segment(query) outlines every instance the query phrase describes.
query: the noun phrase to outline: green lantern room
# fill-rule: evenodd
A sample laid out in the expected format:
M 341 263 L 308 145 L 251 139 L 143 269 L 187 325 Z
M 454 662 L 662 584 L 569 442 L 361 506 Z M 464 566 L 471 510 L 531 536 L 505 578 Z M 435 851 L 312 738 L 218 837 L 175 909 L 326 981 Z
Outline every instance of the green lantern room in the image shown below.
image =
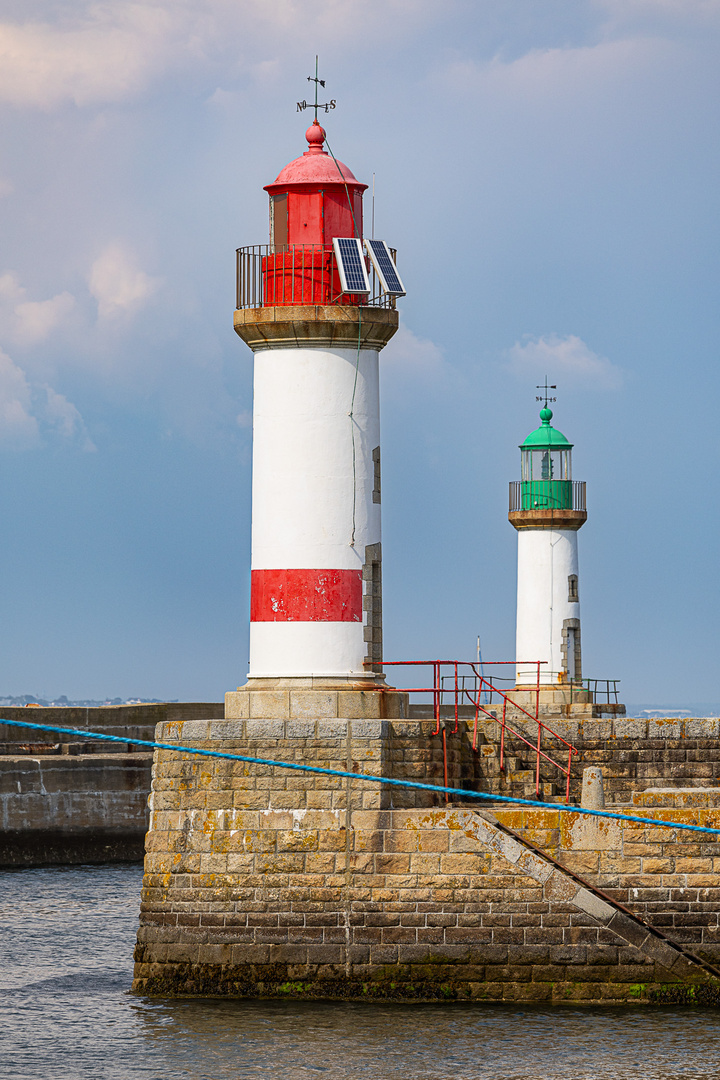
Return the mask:
M 540 412 L 541 426 L 529 434 L 521 445 L 521 510 L 552 509 L 573 509 L 571 458 L 572 446 L 560 431 L 551 426 L 552 410 L 546 406 Z

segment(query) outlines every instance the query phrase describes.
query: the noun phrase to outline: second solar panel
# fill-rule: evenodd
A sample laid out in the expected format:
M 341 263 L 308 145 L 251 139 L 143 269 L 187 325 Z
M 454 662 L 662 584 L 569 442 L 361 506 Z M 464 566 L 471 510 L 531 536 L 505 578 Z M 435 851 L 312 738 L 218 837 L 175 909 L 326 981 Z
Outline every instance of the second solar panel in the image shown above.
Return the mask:
M 386 241 L 371 239 L 365 239 L 364 243 L 384 292 L 394 297 L 407 295 L 404 288 Z

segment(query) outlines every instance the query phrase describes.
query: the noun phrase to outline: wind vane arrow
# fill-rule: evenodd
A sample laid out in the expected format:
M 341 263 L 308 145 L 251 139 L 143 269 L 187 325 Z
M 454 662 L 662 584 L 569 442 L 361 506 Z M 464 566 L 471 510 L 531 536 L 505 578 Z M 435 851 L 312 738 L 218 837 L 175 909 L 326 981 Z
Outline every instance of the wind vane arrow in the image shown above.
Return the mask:
M 317 119 L 318 109 L 324 109 L 326 113 L 336 108 L 336 99 L 332 99 L 326 103 L 318 103 L 318 86 L 325 88 L 325 80 L 318 78 L 318 57 L 316 54 L 316 69 L 315 76 L 309 76 L 307 80 L 315 83 L 314 103 L 305 101 L 297 102 L 297 112 L 303 111 L 308 108 L 314 108 L 314 119 L 317 124 Z

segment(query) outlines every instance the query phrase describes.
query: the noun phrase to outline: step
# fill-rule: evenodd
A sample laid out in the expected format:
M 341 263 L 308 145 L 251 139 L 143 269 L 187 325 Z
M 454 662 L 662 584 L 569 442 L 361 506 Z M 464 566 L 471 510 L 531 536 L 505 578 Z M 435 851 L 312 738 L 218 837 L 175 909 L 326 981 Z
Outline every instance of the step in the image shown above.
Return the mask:
M 562 801 L 562 797 L 558 797 L 554 784 L 540 782 L 539 795 L 536 794 L 536 786 L 533 778 L 533 783 L 524 785 L 524 797 L 544 802 Z
M 529 783 L 535 784 L 535 773 L 531 770 L 520 770 L 513 772 L 505 772 L 504 777 L 506 784 L 518 784 L 525 785 Z

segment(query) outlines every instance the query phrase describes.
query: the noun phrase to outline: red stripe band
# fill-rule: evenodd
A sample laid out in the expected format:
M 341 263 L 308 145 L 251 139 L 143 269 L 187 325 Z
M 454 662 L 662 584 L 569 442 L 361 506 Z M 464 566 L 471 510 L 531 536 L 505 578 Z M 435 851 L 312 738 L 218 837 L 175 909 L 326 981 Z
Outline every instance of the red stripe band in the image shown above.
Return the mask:
M 253 570 L 251 576 L 251 622 L 317 621 L 362 622 L 362 574 L 361 570 L 303 569 L 272 570 Z

